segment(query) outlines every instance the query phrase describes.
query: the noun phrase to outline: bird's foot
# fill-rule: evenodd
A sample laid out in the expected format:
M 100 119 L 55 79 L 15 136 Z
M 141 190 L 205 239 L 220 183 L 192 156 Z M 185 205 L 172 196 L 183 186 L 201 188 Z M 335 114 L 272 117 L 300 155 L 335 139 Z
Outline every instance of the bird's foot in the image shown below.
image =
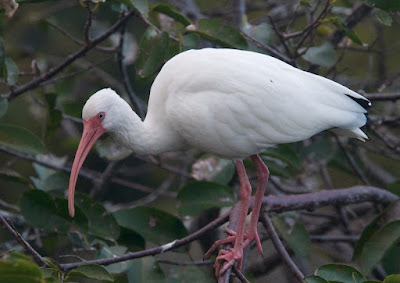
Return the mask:
M 209 258 L 211 255 L 216 249 L 219 246 L 227 244 L 234 244 L 234 243 L 236 239 L 236 232 L 230 229 L 226 229 L 225 232 L 229 235 L 227 238 L 219 240 L 216 241 L 205 254 L 204 258 Z M 255 241 L 257 248 L 258 251 L 262 256 L 263 254 L 261 243 L 257 230 L 247 230 L 245 234 L 244 233 L 243 244 L 243 248 L 245 247 L 253 241 Z
M 259 253 L 259 254 L 263 256 L 263 252 L 260 239 L 258 233 L 256 229 L 254 230 L 252 230 L 248 229 L 245 234 L 244 236 L 243 247 L 245 247 L 253 241 L 256 243 L 257 249 Z
M 263 255 L 263 253 L 260 239 L 256 229 L 248 229 L 244 235 L 242 244 L 238 245 L 240 247 L 235 247 L 231 250 L 221 249 L 218 254 L 215 265 L 215 274 L 218 279 L 222 275 L 237 261 L 237 266 L 240 271 L 242 267 L 243 249 L 253 241 L 256 243 L 257 249 L 260 254 Z M 234 244 L 236 240 L 236 232 L 230 229 L 226 229 L 225 231 L 229 236 L 224 239 L 216 241 L 207 252 L 204 257 L 207 258 L 214 252 L 218 246 L 228 244 Z
M 236 261 L 238 262 L 238 269 L 242 269 L 243 252 L 242 248 L 235 248 L 231 250 L 227 250 L 221 249 L 216 259 L 215 268 L 215 275 L 217 279 L 225 273 L 229 268 L 233 266 Z
M 204 257 L 205 258 L 209 258 L 213 252 L 217 249 L 218 246 L 229 244 L 233 244 L 235 242 L 236 236 L 236 232 L 230 229 L 225 229 L 227 230 L 223 231 L 229 235 L 228 237 L 224 239 L 218 240 L 212 245 L 206 253 Z

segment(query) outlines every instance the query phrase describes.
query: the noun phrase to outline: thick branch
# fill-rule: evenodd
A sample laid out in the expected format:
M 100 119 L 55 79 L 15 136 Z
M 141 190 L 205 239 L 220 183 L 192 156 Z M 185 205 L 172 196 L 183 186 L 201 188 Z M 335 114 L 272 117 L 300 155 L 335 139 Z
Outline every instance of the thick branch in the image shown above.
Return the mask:
M 370 186 L 357 186 L 346 189 L 330 190 L 298 195 L 269 196 L 264 198 L 263 202 L 268 212 L 280 212 L 305 209 L 312 210 L 323 206 L 332 205 L 343 205 L 368 201 L 379 203 L 386 205 L 398 199 L 397 196 L 385 190 Z M 94 264 L 107 265 L 152 255 L 156 255 L 185 245 L 199 238 L 207 232 L 221 225 L 227 221 L 230 213 L 226 213 L 202 228 L 188 236 L 183 238 L 161 246 L 137 252 L 133 252 L 120 256 L 111 258 L 92 260 L 81 262 L 63 264 L 59 265 L 62 270 L 67 271 L 86 264 Z M 253 200 L 250 205 L 252 206 Z

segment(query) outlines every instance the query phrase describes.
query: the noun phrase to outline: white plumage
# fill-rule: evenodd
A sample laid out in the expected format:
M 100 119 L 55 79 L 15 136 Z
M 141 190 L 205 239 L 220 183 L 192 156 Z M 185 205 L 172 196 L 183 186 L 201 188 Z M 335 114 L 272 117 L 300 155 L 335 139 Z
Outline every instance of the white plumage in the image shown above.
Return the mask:
M 204 49 L 187 51 L 176 56 L 166 63 L 155 80 L 151 90 L 146 119 L 143 123 L 123 100 L 111 89 L 104 89 L 91 96 L 83 110 L 83 118 L 87 120 L 98 112 L 104 110 L 103 105 L 110 108 L 104 121 L 106 130 L 115 132 L 117 140 L 140 154 L 154 154 L 194 147 L 221 157 L 232 159 L 241 159 L 252 154 L 256 154 L 271 146 L 282 143 L 301 141 L 326 129 L 341 128 L 350 135 L 363 139 L 368 138 L 360 129 L 366 122 L 366 110 L 348 96 L 367 100 L 359 94 L 337 83 L 317 75 L 302 71 L 272 57 L 252 52 L 227 49 Z
M 157 154 L 168 151 L 176 151 L 194 147 L 202 151 L 234 160 L 241 183 L 241 216 L 233 250 L 221 252 L 217 259 L 217 276 L 238 260 L 240 265 L 242 247 L 255 240 L 261 250 L 257 233 L 257 222 L 268 176 L 268 170 L 257 155 L 268 147 L 283 143 L 297 142 L 308 138 L 324 130 L 335 129 L 345 134 L 364 140 L 368 137 L 359 129 L 367 123 L 366 108 L 370 106 L 370 102 L 359 94 L 331 80 L 295 68 L 275 58 L 254 52 L 226 49 L 204 49 L 187 51 L 175 56 L 165 64 L 153 83 L 149 99 L 147 116 L 143 122 L 132 110 L 129 105 L 111 89 L 103 89 L 91 96 L 83 108 L 84 132 L 75 159 L 71 174 L 69 190 L 69 209 L 72 217 L 74 213 L 73 196 L 77 175 L 90 149 L 98 137 L 109 131 L 118 141 L 138 154 Z M 248 209 L 249 193 L 249 183 L 241 160 L 250 155 L 258 170 L 259 182 L 252 217 L 248 230 L 244 233 L 245 220 Z

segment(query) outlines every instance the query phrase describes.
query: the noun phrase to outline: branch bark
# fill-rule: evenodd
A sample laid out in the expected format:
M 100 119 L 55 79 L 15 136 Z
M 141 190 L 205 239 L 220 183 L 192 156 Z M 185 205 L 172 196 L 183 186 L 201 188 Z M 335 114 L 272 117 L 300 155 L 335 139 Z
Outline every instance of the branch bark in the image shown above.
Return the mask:
M 386 205 L 398 199 L 397 196 L 385 190 L 370 186 L 355 186 L 347 189 L 327 190 L 299 195 L 268 196 L 264 198 L 263 203 L 267 212 L 274 212 L 278 213 L 286 211 L 299 210 L 305 209 L 312 210 L 323 206 L 334 205 L 344 205 L 369 201 Z M 110 258 L 93 260 L 89 260 L 84 262 L 80 262 L 60 264 L 60 268 L 64 271 L 70 270 L 86 264 L 92 264 L 109 265 L 115 263 L 126 261 L 147 256 L 160 254 L 170 250 L 178 248 L 196 240 L 208 231 L 214 229 L 223 224 L 228 220 L 230 213 L 226 213 L 202 228 L 186 237 L 179 239 L 167 244 L 138 252 L 131 252 L 121 256 Z M 254 197 L 250 204 L 251 208 L 254 201 Z
M 63 70 L 76 60 L 84 55 L 98 44 L 106 39 L 113 33 L 119 29 L 134 13 L 134 11 L 129 11 L 125 16 L 120 18 L 117 22 L 101 35 L 88 42 L 85 46 L 73 54 L 68 56 L 62 63 L 55 67 L 51 69 L 47 72 L 25 84 L 18 87 L 13 88 L 10 92 L 1 96 L 10 100 L 14 99 L 19 95 L 29 90 L 35 89 L 37 87 L 42 83 L 47 80 L 53 77 L 57 74 Z

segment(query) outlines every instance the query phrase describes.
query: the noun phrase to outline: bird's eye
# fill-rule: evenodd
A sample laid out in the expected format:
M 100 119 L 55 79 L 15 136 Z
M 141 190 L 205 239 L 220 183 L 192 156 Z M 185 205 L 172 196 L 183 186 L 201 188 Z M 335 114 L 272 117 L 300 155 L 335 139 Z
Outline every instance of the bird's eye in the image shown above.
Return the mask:
M 102 112 L 101 111 L 98 115 L 98 117 L 101 121 L 104 117 L 106 115 Z

